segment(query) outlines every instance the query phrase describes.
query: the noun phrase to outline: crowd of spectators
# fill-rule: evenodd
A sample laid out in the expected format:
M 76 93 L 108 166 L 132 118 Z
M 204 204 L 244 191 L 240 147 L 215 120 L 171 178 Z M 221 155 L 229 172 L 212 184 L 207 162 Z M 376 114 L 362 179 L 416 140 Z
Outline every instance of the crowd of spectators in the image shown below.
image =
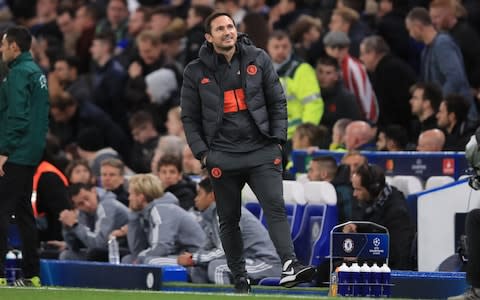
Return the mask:
M 198 49 L 205 42 L 203 20 L 216 9 L 230 13 L 239 30 L 247 34 L 251 41 L 270 55 L 287 96 L 289 124 L 287 151 L 298 149 L 326 149 L 349 152 L 342 163 L 346 165 L 362 150 L 395 151 L 461 151 L 479 122 L 480 95 L 480 2 L 473 0 L 323 0 L 319 1 L 269 0 L 101 0 L 17 0 L 0 7 L 0 26 L 6 28 L 12 24 L 27 26 L 35 37 L 32 50 L 35 59 L 48 76 L 50 103 L 49 145 L 45 158 L 63 173 L 71 186 L 69 194 L 65 192 L 66 180 L 57 184 L 63 189 L 52 198 L 58 199 L 53 220 L 53 233 L 45 235 L 43 247 L 59 249 L 62 258 L 100 259 L 105 256 L 79 249 L 105 247 L 110 232 L 119 237 L 127 237 L 127 206 L 140 217 L 148 209 L 163 209 L 148 195 L 153 193 L 156 198 L 174 197 L 170 202 L 192 212 L 197 192 L 194 180 L 204 176 L 200 162 L 196 160 L 186 142 L 179 107 L 184 66 L 198 57 Z M 313 160 L 310 169 L 310 180 L 327 180 L 339 188 L 342 195 L 340 219 L 345 221 L 355 215 L 350 177 L 364 162 L 355 162 L 339 174 L 332 158 Z M 164 188 L 151 192 L 140 177 L 135 177 L 134 204 L 128 186 L 128 178 L 137 174 L 151 173 L 158 176 Z M 155 237 L 145 235 L 139 243 L 147 247 L 154 247 Z M 146 257 L 137 244 L 132 260 Z M 95 224 L 106 218 L 109 222 L 100 230 Z M 62 226 L 66 243 L 60 243 Z M 115 198 L 126 206 L 118 208 Z M 188 251 L 196 252 L 200 243 Z M 81 215 L 71 213 L 75 207 Z

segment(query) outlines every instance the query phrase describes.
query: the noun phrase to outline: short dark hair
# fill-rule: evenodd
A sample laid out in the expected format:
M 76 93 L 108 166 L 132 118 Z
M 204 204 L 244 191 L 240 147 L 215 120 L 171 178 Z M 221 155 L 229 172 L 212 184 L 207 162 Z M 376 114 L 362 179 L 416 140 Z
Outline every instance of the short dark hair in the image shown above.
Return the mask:
M 356 11 L 360 14 L 364 12 L 366 5 L 366 0 L 342 0 L 342 4 L 345 6 L 355 10 Z
M 131 130 L 144 126 L 149 123 L 153 125 L 155 124 L 154 119 L 151 113 L 145 110 L 139 110 L 132 115 L 129 120 L 129 125 Z
M 226 16 L 231 19 L 234 25 L 236 25 L 235 22 L 231 16 L 231 15 L 226 12 L 219 11 L 215 11 L 209 15 L 205 20 L 204 25 L 205 32 L 211 34 L 211 29 L 212 31 L 211 25 L 212 21 L 217 18 L 221 16 Z
M 451 94 L 447 96 L 446 96 L 444 100 L 441 102 L 444 102 L 449 113 L 454 113 L 456 118 L 457 122 L 460 123 L 464 122 L 467 118 L 470 105 L 465 99 L 463 96 L 456 94 Z
M 338 61 L 338 60 L 328 55 L 326 55 L 319 58 L 316 63 L 317 66 L 320 65 L 332 66 L 333 67 L 337 70 L 341 69 L 340 68 Z
M 113 1 L 117 1 L 121 2 L 124 6 L 128 8 L 128 1 L 126 0 L 108 0 L 108 4 Z
M 180 173 L 184 172 L 183 171 L 183 163 L 181 157 L 180 157 L 176 155 L 168 154 L 166 154 L 162 156 L 158 162 L 158 169 L 159 171 L 162 166 L 169 166 L 173 165 L 177 170 Z
M 287 40 L 291 41 L 291 39 L 289 35 L 286 31 L 280 30 L 274 30 L 269 36 L 268 40 L 270 41 L 270 40 L 274 39 L 278 40 L 289 39 Z
M 189 8 L 193 10 L 196 16 L 201 17 L 202 20 L 205 20 L 208 16 L 212 14 L 214 10 L 210 6 L 202 5 L 193 5 Z
M 72 107 L 73 106 L 78 105 L 77 99 L 73 97 L 70 93 L 66 92 L 62 93 L 60 93 L 55 95 L 51 95 L 49 99 L 50 104 L 50 108 L 54 108 L 58 109 L 63 112 L 68 108 Z
M 423 26 L 428 26 L 432 25 L 432 21 L 430 16 L 428 10 L 422 7 L 415 7 L 408 13 L 406 19 L 410 21 L 415 21 L 420 22 Z
M 88 190 L 88 191 L 92 189 L 96 185 L 89 183 L 76 183 L 69 185 L 68 189 L 69 197 L 70 199 L 80 193 L 81 189 Z
M 85 5 L 78 7 L 85 7 L 85 11 L 87 16 L 89 16 L 92 20 L 96 22 L 99 18 L 99 12 L 96 6 L 92 4 L 85 4 Z
M 198 184 L 200 188 L 204 189 L 207 193 L 213 192 L 213 189 L 210 178 L 206 177 L 207 178 L 202 179 Z
M 354 174 L 360 176 L 360 180 L 361 186 L 365 188 L 372 195 L 370 196 L 376 197 L 383 189 L 386 185 L 385 177 L 384 172 L 381 167 L 371 164 L 367 164 L 369 165 L 364 165 L 360 166 Z
M 116 45 L 116 40 L 115 35 L 112 31 L 106 30 L 107 31 L 100 32 L 96 34 L 95 35 L 94 40 L 99 40 L 103 42 L 108 44 L 110 47 L 110 51 L 112 54 L 114 50 Z
M 168 5 L 161 5 L 163 6 L 159 6 L 150 11 L 150 12 L 148 15 L 148 20 L 150 20 L 152 16 L 157 15 L 163 15 L 169 17 L 170 19 L 174 19 L 175 17 L 175 11 L 173 7 Z
M 65 14 L 65 13 L 69 15 L 72 19 L 75 18 L 75 12 L 72 8 L 68 7 L 59 7 L 57 10 L 57 15 L 59 16 Z
M 385 136 L 386 138 L 391 140 L 395 143 L 397 147 L 401 149 L 405 149 L 408 143 L 408 135 L 406 131 L 402 126 L 393 124 L 395 125 L 388 125 L 384 130 Z
M 9 27 L 5 32 L 4 35 L 9 44 L 15 42 L 19 48 L 21 52 L 26 52 L 30 50 L 32 41 L 32 36 L 30 32 L 26 27 L 20 26 Z
M 59 56 L 54 62 L 65 61 L 70 68 L 74 68 L 78 71 L 80 68 L 80 59 L 79 61 L 78 57 L 72 56 Z
M 417 89 L 421 89 L 423 92 L 423 100 L 429 101 L 431 106 L 432 107 L 434 111 L 438 111 L 439 106 L 443 96 L 440 86 L 435 83 L 431 82 L 421 82 L 414 84 L 410 89 L 410 91 L 413 95 L 413 92 Z
M 74 169 L 78 166 L 83 166 L 89 171 L 92 176 L 93 174 L 93 172 L 87 160 L 83 159 L 75 159 L 77 160 L 70 161 L 65 170 L 65 174 L 69 180 L 72 174 Z
M 336 161 L 334 157 L 330 155 L 327 155 L 323 156 L 314 157 L 311 162 L 317 162 L 323 168 L 325 168 L 328 174 L 332 179 L 336 176 L 338 167 Z

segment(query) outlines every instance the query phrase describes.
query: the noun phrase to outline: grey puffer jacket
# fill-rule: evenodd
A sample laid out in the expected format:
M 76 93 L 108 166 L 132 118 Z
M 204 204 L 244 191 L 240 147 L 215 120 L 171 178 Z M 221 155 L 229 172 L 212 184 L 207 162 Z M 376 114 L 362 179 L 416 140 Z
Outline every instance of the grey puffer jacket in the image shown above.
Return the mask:
M 212 44 L 205 42 L 200 49 L 198 58 L 193 61 L 185 67 L 181 96 L 182 119 L 188 143 L 196 158 L 200 159 L 209 149 L 210 145 L 222 123 L 224 102 L 221 73 L 218 67 L 218 57 L 213 48 Z M 241 75 L 242 85 L 245 92 L 247 108 L 260 132 L 275 143 L 285 144 L 287 136 L 287 105 L 283 89 L 269 57 L 263 50 L 252 45 L 245 35 L 239 34 L 236 46 L 239 50 L 240 55 Z

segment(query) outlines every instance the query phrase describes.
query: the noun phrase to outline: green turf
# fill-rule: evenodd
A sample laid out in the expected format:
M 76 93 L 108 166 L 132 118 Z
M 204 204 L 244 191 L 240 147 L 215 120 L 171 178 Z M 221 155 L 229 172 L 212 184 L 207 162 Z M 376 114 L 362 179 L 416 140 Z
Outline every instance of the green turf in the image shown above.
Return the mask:
M 170 300 L 184 300 L 188 299 L 199 300 L 242 299 L 246 298 L 258 300 L 277 299 L 318 299 L 318 296 L 275 295 L 255 294 L 246 295 L 201 293 L 184 293 L 152 291 L 133 291 L 111 290 L 85 289 L 63 288 L 50 288 L 46 287 L 40 288 L 0 288 L 0 299 L 11 300 L 86 300 L 148 300 L 162 300 L 166 299 Z M 339 299 L 337 298 L 332 298 L 322 297 L 322 299 Z

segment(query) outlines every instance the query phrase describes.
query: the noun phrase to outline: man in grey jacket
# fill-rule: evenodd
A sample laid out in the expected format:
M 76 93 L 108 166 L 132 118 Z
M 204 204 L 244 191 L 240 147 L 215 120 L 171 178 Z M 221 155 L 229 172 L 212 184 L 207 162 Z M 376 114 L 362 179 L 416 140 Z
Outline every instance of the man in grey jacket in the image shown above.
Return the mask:
M 453 93 L 461 95 L 467 99 L 470 105 L 468 117 L 469 121 L 474 125 L 478 119 L 478 113 L 466 75 L 464 61 L 460 49 L 450 35 L 446 33 L 438 32 L 434 27 L 428 11 L 424 8 L 418 7 L 411 10 L 406 17 L 406 26 L 412 38 L 425 44 L 426 45 L 422 52 L 421 58 L 420 77 L 423 82 L 432 82 L 441 86 L 443 94 L 446 96 Z
M 184 251 L 194 252 L 201 248 L 205 240 L 205 234 L 193 215 L 182 209 L 178 204 L 178 199 L 171 193 L 164 193 L 161 182 L 154 174 L 139 174 L 132 177 L 129 182 L 129 205 L 130 211 L 127 238 L 131 254 L 123 258 L 121 262 L 132 263 L 140 263 L 164 265 L 176 264 L 178 254 Z
M 59 220 L 64 224 L 64 239 L 67 245 L 67 249 L 60 254 L 60 259 L 65 260 L 106 260 L 108 251 L 108 239 L 113 230 L 119 229 L 128 223 L 128 208 L 116 199 L 115 194 L 94 186 L 91 184 L 77 183 L 69 187 L 72 202 L 76 210 L 65 210 L 60 213 Z
M 207 236 L 207 241 L 200 251 L 192 253 L 186 252 L 178 256 L 178 264 L 188 267 L 193 267 L 189 269 L 192 282 L 197 283 L 213 282 L 217 284 L 230 284 L 232 275 L 227 265 L 224 252 L 221 243 L 219 229 L 219 222 L 217 216 L 215 198 L 212 186 L 209 178 L 205 178 L 199 184 L 198 193 L 195 199 L 195 205 L 198 210 L 202 211 L 200 223 Z M 241 213 L 241 217 L 239 225 L 241 229 L 246 263 L 246 270 L 250 278 L 258 282 L 261 278 L 278 276 L 281 271 L 282 266 L 273 244 L 269 237 L 266 229 L 255 216 L 242 206 Z

